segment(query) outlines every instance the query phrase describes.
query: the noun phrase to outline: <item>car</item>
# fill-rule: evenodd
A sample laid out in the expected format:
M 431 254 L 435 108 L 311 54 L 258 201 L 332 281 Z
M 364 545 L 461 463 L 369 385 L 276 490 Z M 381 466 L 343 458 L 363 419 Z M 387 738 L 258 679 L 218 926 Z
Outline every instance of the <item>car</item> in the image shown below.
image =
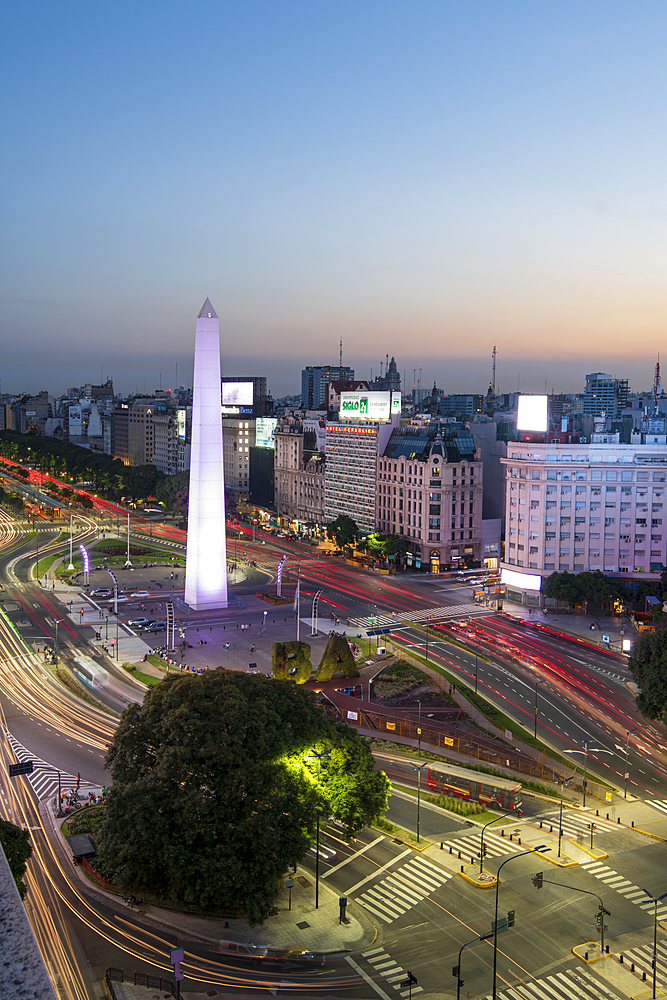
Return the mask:
M 155 632 L 162 631 L 166 630 L 166 622 L 154 622 L 144 628 L 144 632 Z
M 139 617 L 128 621 L 128 625 L 134 627 L 142 627 L 152 623 L 153 620 L 151 620 L 145 617 Z
M 132 597 L 137 599 L 142 598 L 149 598 L 150 595 L 148 590 L 139 590 L 132 593 Z
M 91 592 L 91 597 L 109 597 L 112 593 L 111 589 L 107 588 L 99 588 Z
M 116 602 L 121 603 L 126 602 L 130 599 L 126 596 L 122 595 L 119 595 L 115 598 L 110 596 L 108 603 L 114 603 Z

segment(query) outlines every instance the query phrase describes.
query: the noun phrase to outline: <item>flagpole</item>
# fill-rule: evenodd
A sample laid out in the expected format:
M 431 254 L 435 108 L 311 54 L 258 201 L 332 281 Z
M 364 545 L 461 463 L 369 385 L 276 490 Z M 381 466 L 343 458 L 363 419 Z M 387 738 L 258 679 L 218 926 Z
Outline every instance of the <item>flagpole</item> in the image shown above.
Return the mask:
M 296 641 L 298 642 L 300 639 L 300 568 L 299 566 L 298 576 L 296 596 L 297 600 L 297 610 L 296 633 Z

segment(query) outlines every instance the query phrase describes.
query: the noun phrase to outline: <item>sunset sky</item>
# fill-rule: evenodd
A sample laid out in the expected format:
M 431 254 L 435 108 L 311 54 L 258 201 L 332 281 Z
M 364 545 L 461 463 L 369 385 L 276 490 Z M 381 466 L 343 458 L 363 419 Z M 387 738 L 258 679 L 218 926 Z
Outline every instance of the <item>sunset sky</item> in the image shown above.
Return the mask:
M 445 391 L 486 391 L 494 342 L 499 351 L 498 390 L 582 391 L 586 372 L 599 370 L 630 378 L 633 391 L 650 386 L 657 352 L 665 347 L 667 236 L 666 76 L 667 4 L 661 2 L 523 2 L 423 0 L 272 0 L 47 4 L 39 1 L 4 8 L 0 70 L 4 98 L 0 299 L 2 392 L 62 390 L 112 374 L 118 391 L 151 389 L 191 381 L 195 315 L 208 295 L 220 316 L 223 373 L 267 376 L 274 395 L 299 391 L 301 366 L 337 362 L 340 336 L 346 362 L 362 377 L 377 373 L 387 351 L 411 383 L 414 366 Z

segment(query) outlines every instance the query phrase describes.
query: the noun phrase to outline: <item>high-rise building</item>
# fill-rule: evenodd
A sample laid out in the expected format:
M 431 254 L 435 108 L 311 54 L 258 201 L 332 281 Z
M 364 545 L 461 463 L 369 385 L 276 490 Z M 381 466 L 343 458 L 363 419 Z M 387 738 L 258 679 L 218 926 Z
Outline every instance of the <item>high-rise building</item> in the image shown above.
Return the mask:
M 325 417 L 318 418 L 317 427 L 310 427 L 313 419 L 304 418 L 301 412 L 285 416 L 275 429 L 275 460 L 274 471 L 275 507 L 283 523 L 302 534 L 324 524 L 325 474 L 326 463 L 325 452 L 320 450 L 318 439 L 318 430 L 323 438 L 326 433 Z
M 378 456 L 377 511 L 377 527 L 382 533 L 403 536 L 409 545 L 408 565 L 438 573 L 441 569 L 467 566 L 479 566 L 481 562 L 483 471 L 480 450 L 476 447 L 470 428 L 459 423 L 441 425 L 433 423 L 417 427 L 396 427 Z
M 186 556 L 185 601 L 194 610 L 227 607 L 227 566 L 222 426 L 220 408 L 220 353 L 218 316 L 207 298 L 196 320 L 189 490 L 189 507 Z
M 308 409 L 319 409 L 326 406 L 326 388 L 329 382 L 340 380 L 354 380 L 354 370 L 346 366 L 309 366 L 302 370 L 302 385 L 301 398 L 302 406 Z
M 507 458 L 500 460 L 505 467 L 506 539 L 503 566 L 511 575 L 512 598 L 539 606 L 541 579 L 556 571 L 598 571 L 613 575 L 631 574 L 636 579 L 658 579 L 667 562 L 667 536 L 662 525 L 667 491 L 667 445 L 661 444 L 620 444 L 617 435 L 595 434 L 592 444 L 535 444 L 509 443 Z
M 620 416 L 622 411 L 628 406 L 629 384 L 628 379 L 618 379 L 602 372 L 587 374 L 583 405 L 583 413 L 598 417 L 604 412 L 608 417 L 615 418 Z
M 328 422 L 326 430 L 325 510 L 325 523 L 331 522 L 340 514 L 348 515 L 355 520 L 362 532 L 374 532 L 376 525 L 376 497 L 378 477 L 378 458 L 399 418 L 395 417 L 393 423 L 381 423 L 342 421 Z

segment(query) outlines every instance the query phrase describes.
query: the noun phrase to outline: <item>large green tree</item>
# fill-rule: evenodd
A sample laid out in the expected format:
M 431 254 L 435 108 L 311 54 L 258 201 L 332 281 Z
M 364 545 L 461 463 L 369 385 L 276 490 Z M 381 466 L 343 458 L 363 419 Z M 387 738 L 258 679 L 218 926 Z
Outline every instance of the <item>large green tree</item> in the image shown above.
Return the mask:
M 8 821 L 0 818 L 0 841 L 9 865 L 10 870 L 18 888 L 21 898 L 24 899 L 27 892 L 27 887 L 23 881 L 28 861 L 32 854 L 29 833 Z
M 544 582 L 542 592 L 544 596 L 566 602 L 572 605 L 585 601 L 594 601 L 601 604 L 615 597 L 627 599 L 628 595 L 627 590 L 623 583 L 613 578 L 609 577 L 598 571 L 573 574 L 566 571 L 552 573 Z
M 168 677 L 147 693 L 142 706 L 132 705 L 124 712 L 106 758 L 113 780 L 100 841 L 102 865 L 126 888 L 182 904 L 191 903 L 206 912 L 226 912 L 242 906 L 252 921 L 259 921 L 275 899 L 280 877 L 304 855 L 313 841 L 317 814 L 335 816 L 353 833 L 386 809 L 388 782 L 384 773 L 374 771 L 371 752 L 354 732 L 325 719 L 311 694 L 291 682 L 219 669 L 199 675 L 184 674 Z M 314 749 L 331 751 L 322 766 L 319 784 Z
M 359 528 L 355 520 L 347 515 L 341 514 L 333 521 L 326 525 L 326 530 L 327 536 L 335 541 L 339 549 L 352 544 L 356 539 L 359 533 Z
M 637 706 L 640 712 L 649 719 L 662 719 L 667 725 L 667 629 L 659 629 L 652 633 L 644 633 L 634 644 L 629 661 L 630 670 L 640 691 L 637 697 Z

